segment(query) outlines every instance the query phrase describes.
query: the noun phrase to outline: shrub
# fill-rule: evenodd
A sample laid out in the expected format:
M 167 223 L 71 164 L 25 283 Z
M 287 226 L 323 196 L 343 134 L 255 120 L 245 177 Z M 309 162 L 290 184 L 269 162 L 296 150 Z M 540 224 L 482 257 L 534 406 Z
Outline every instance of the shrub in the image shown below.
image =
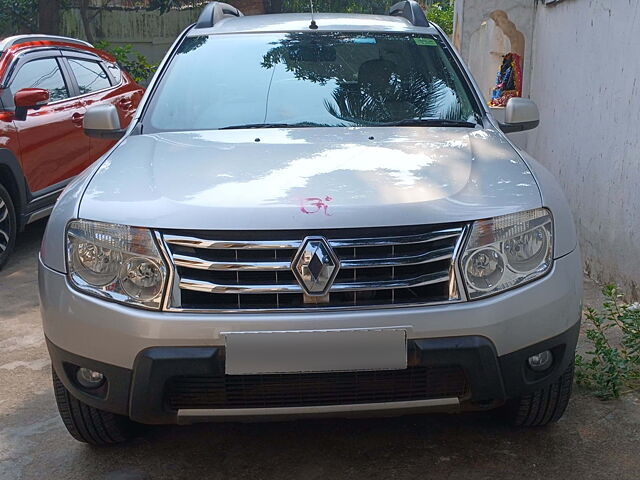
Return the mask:
M 452 35 L 453 29 L 454 5 L 454 0 L 449 1 L 437 2 L 431 5 L 427 12 L 427 18 L 441 27 L 447 35 Z
M 314 0 L 314 8 L 319 12 L 367 13 L 372 14 L 385 14 L 391 5 L 398 0 Z M 453 20 L 454 0 L 442 0 L 429 6 L 427 14 L 428 19 L 439 25 L 450 36 L 453 30 Z M 306 12 L 310 11 L 310 7 L 309 0 L 282 0 L 282 10 L 286 12 Z
M 586 358 L 579 354 L 576 355 L 576 377 L 578 383 L 594 391 L 597 396 L 603 399 L 618 398 L 621 394 L 640 388 L 640 303 L 628 304 L 623 301 L 623 295 L 615 286 L 609 285 L 603 288 L 604 300 L 601 312 L 591 307 L 587 308 L 586 319 L 593 325 L 586 329 L 587 340 L 592 346 Z
M 0 38 L 20 33 L 25 33 L 35 31 L 38 25 L 38 0 L 0 0 Z
M 147 82 L 155 72 L 158 66 L 154 64 L 150 64 L 144 56 L 138 52 L 133 50 L 131 45 L 116 46 L 106 41 L 100 41 L 96 43 L 96 48 L 103 50 L 114 56 L 118 64 L 133 77 L 136 82 L 141 83 Z

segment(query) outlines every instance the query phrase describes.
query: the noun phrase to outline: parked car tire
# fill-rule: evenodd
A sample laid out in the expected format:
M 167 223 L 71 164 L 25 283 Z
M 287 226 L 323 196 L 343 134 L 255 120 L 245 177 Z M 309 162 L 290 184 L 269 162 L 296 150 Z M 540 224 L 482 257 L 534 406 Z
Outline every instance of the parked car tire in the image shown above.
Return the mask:
M 562 375 L 556 381 L 544 388 L 509 402 L 505 407 L 505 411 L 507 418 L 514 426 L 521 427 L 535 427 L 557 422 L 563 415 L 568 405 L 571 394 L 574 377 L 574 364 L 572 362 Z
M 17 229 L 15 209 L 11 197 L 6 189 L 0 183 L 0 270 L 5 265 L 14 247 L 17 233 Z
M 82 402 L 73 397 L 53 370 L 53 383 L 55 397 L 59 412 L 65 426 L 70 434 L 78 441 L 97 446 L 109 445 L 124 442 L 134 437 L 140 432 L 142 425 L 135 423 L 126 417 L 97 409 Z

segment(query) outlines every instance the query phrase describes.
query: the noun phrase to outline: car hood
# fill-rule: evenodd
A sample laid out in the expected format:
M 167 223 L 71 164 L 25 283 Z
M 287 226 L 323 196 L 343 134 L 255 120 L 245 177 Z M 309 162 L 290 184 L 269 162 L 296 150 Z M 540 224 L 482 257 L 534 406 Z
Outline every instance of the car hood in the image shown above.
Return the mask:
M 85 191 L 79 213 L 81 218 L 156 228 L 187 229 L 306 229 L 410 225 L 464 221 L 500 215 L 542 206 L 540 192 L 528 167 L 502 135 L 496 131 L 468 128 L 385 127 L 381 128 L 324 128 L 225 130 L 137 135 L 130 136 L 117 146 L 99 168 Z

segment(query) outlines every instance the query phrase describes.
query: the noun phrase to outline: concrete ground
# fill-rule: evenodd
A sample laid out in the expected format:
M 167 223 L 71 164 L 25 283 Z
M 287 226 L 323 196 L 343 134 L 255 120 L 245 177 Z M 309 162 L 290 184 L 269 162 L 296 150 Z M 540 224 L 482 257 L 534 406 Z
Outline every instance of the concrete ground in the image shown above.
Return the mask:
M 31 225 L 19 239 L 15 255 L 0 276 L 0 479 L 100 479 L 109 480 L 227 478 L 327 479 L 332 478 L 539 479 L 640 479 L 640 400 L 631 394 L 618 401 L 602 402 L 582 391 L 575 392 L 566 416 L 557 424 L 543 429 L 515 430 L 502 425 L 492 415 L 427 415 L 387 419 L 302 421 L 283 423 L 205 425 L 155 428 L 145 436 L 126 445 L 99 449 L 80 444 L 67 434 L 58 416 L 50 383 L 50 365 L 40 324 L 37 291 L 37 254 L 44 224 Z M 587 280 L 587 303 L 598 302 L 598 289 Z

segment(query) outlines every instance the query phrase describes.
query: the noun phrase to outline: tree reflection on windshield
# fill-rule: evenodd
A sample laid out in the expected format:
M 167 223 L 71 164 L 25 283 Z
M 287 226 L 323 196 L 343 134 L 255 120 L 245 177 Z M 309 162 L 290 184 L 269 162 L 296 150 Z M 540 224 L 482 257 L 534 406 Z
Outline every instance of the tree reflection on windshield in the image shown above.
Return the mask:
M 193 36 L 184 40 L 151 98 L 145 121 L 145 131 L 172 131 L 244 128 L 287 128 L 407 125 L 439 125 L 432 120 L 446 120 L 450 126 L 465 126 L 474 121 L 474 105 L 467 94 L 464 80 L 444 49 L 433 36 L 382 32 L 368 33 L 330 32 L 269 32 L 222 34 Z
M 410 36 L 388 36 L 380 38 L 346 36 L 342 34 L 311 35 L 307 33 L 289 33 L 272 47 L 263 58 L 262 68 L 272 69 L 281 64 L 299 80 L 308 81 L 324 85 L 331 79 L 338 83 L 330 98 L 324 100 L 325 109 L 335 118 L 351 123 L 368 125 L 415 118 L 440 118 L 450 120 L 464 120 L 461 103 L 455 94 L 455 83 L 446 65 L 440 60 L 437 72 L 427 68 L 421 56 L 414 51 L 418 46 Z M 379 58 L 362 61 L 361 46 L 367 46 L 380 44 Z M 384 55 L 384 50 L 393 46 L 384 44 L 402 44 L 403 55 Z

